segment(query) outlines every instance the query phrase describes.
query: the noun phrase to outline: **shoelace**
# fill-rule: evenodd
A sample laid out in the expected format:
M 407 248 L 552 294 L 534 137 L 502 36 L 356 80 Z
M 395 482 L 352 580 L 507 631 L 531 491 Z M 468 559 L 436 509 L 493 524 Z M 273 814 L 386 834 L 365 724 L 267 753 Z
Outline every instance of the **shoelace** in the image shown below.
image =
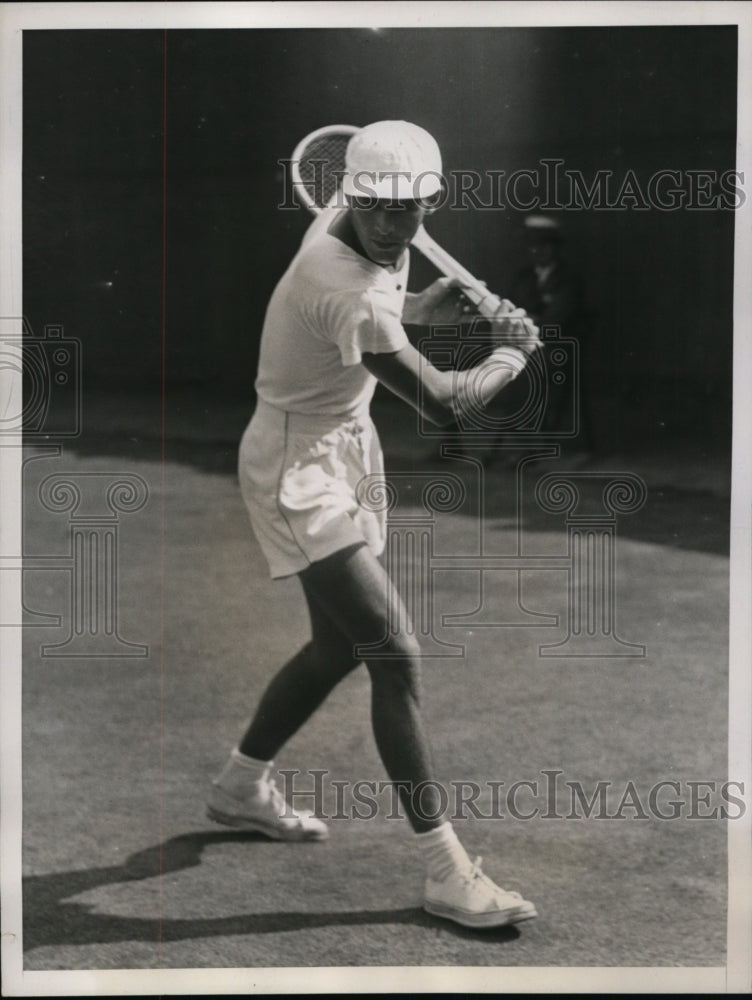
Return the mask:
M 277 787 L 275 779 L 267 779 L 267 783 L 269 787 L 270 799 L 271 804 L 276 811 L 279 819 L 283 818 L 291 822 L 302 823 L 306 813 L 295 811 L 292 806 L 288 804 L 282 793 Z
M 278 811 L 280 815 L 291 812 L 291 807 L 288 806 L 283 795 L 277 787 L 275 779 L 267 779 L 270 801 L 274 808 Z
M 521 894 L 515 891 L 506 890 L 498 886 L 487 876 L 483 873 L 481 868 L 482 862 L 482 856 L 477 856 L 470 870 L 469 877 L 472 880 L 479 880 L 487 888 L 499 899 L 504 898 L 522 899 Z

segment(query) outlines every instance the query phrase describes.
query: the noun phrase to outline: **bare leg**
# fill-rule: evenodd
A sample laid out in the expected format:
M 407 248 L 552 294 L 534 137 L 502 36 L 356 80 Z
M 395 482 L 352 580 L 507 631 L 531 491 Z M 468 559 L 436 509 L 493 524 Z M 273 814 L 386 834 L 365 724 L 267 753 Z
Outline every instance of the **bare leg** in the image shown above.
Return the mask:
M 429 743 L 420 709 L 420 649 L 414 637 L 404 631 L 389 638 L 391 658 L 365 659 L 372 685 L 372 725 L 378 750 L 390 778 L 407 786 L 401 790 L 401 800 L 415 832 L 432 829 L 440 824 L 441 797 L 435 783 Z M 387 634 L 390 621 L 407 622 L 407 614 L 400 597 L 384 568 L 369 549 L 364 547 L 345 550 L 312 565 L 300 575 L 309 598 L 326 614 L 348 640 L 351 652 L 356 645 L 380 642 Z M 419 803 L 415 801 L 412 791 L 423 788 Z
M 385 570 L 366 545 L 342 550 L 302 571 L 300 576 L 311 615 L 313 638 L 275 677 L 263 695 L 254 719 L 239 746 L 241 753 L 259 760 L 271 760 L 285 743 L 315 711 L 338 682 L 359 664 L 353 652 L 356 645 L 379 642 L 387 634 L 389 621 L 407 621 L 407 615 L 400 597 Z M 401 801 L 416 833 L 440 825 L 441 794 L 435 785 L 429 744 L 420 710 L 419 647 L 415 638 L 405 632 L 390 637 L 391 658 L 366 661 L 372 684 L 372 724 L 377 747 L 390 779 L 405 785 L 400 789 Z M 419 802 L 413 796 L 414 789 L 422 789 Z
M 301 577 L 311 619 L 312 639 L 276 675 L 265 691 L 250 725 L 239 745 L 239 749 L 244 755 L 263 761 L 273 759 L 281 748 L 320 706 L 334 687 L 360 663 L 352 654 L 353 645 L 321 608 L 307 587 L 305 579 Z

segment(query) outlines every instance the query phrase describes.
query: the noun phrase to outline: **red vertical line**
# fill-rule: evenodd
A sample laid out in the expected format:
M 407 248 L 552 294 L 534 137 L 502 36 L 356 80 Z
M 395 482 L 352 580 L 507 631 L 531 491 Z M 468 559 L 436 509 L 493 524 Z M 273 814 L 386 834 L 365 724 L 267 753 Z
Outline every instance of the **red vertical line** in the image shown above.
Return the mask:
M 166 347 L 167 313 L 167 28 L 163 32 L 162 159 L 162 217 L 161 348 L 161 512 L 160 579 L 160 684 L 159 707 L 159 785 L 158 789 L 159 859 L 158 919 L 157 948 L 158 966 L 162 966 L 163 926 L 163 852 L 164 830 L 163 795 L 164 781 L 164 703 L 165 681 L 165 490 L 166 481 L 165 468 L 166 444 Z

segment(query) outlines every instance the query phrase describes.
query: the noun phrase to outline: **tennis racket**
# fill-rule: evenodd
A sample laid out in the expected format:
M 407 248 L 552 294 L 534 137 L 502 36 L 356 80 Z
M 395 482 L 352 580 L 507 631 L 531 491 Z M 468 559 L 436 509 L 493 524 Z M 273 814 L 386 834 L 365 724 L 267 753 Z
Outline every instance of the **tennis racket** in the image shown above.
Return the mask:
M 324 127 L 310 133 L 299 142 L 292 154 L 290 168 L 295 192 L 300 201 L 315 215 L 338 202 L 339 190 L 346 169 L 345 154 L 349 139 L 360 129 L 347 125 L 334 125 Z M 422 253 L 444 276 L 460 280 L 463 284 L 462 293 L 475 307 L 479 314 L 492 319 L 501 305 L 501 300 L 439 245 L 421 225 L 412 241 L 412 245 Z

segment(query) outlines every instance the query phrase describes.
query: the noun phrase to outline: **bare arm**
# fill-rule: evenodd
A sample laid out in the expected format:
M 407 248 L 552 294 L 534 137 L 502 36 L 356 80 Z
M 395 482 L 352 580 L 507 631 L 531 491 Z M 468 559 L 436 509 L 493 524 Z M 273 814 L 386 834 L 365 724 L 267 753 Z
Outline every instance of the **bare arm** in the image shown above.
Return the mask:
M 362 361 L 367 370 L 388 388 L 436 425 L 443 426 L 451 423 L 456 418 L 458 410 L 487 405 L 526 365 L 528 357 L 524 350 L 501 346 L 474 368 L 463 371 L 437 369 L 410 344 L 397 352 L 378 354 L 363 354 Z
M 491 330 L 499 346 L 491 355 L 472 369 L 443 371 L 436 368 L 411 344 L 394 353 L 363 354 L 362 361 L 367 370 L 392 391 L 432 422 L 440 426 L 453 422 L 459 411 L 485 406 L 524 368 L 530 355 L 541 346 L 537 328 L 523 310 L 516 309 L 511 302 L 504 299 Z M 458 323 L 467 318 L 468 304 L 461 296 L 461 283 L 455 279 L 440 278 L 419 293 L 406 295 L 402 318 L 405 323 L 420 325 L 435 323 Z

